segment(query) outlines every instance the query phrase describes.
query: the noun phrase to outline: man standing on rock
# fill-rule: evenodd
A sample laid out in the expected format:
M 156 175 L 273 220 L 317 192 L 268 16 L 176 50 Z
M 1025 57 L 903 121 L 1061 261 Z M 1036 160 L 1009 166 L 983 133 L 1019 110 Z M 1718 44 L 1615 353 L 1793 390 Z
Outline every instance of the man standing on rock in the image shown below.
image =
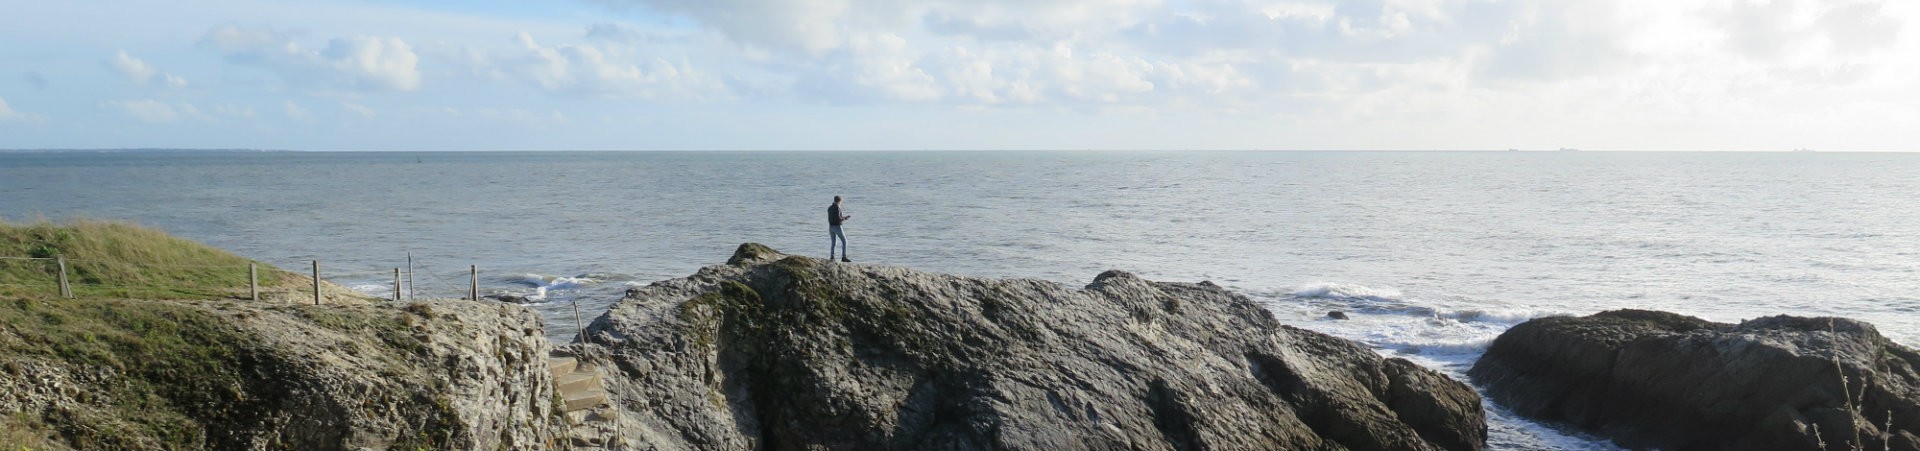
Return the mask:
M 842 215 L 840 205 L 842 201 L 841 197 L 836 195 L 832 204 L 828 209 L 829 230 L 830 234 L 829 261 L 834 258 L 834 246 L 838 244 L 840 253 L 840 261 L 849 262 L 846 251 L 846 240 L 842 231 L 841 226 L 845 220 L 850 219 L 850 215 Z

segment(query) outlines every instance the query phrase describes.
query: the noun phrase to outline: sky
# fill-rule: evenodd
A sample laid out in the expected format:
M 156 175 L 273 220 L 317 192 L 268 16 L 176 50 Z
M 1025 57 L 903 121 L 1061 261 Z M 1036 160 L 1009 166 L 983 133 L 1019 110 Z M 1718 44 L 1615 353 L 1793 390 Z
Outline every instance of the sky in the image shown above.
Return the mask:
M 338 0 L 54 1 L 0 0 L 0 148 L 240 148 L 306 150 L 772 150 L 1065 149 L 1476 150 L 1580 148 L 1586 150 L 1920 150 L 1920 2 L 1908 0 L 1341 0 Z

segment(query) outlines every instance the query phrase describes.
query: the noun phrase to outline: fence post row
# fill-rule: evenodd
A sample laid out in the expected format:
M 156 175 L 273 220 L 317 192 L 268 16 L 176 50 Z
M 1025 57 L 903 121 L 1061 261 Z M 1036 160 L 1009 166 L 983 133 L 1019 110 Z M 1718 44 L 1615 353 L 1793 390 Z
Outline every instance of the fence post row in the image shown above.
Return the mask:
M 393 300 L 399 301 L 416 297 L 413 285 L 413 261 L 409 254 L 406 271 L 403 275 L 401 268 L 394 268 Z M 62 254 L 50 259 L 55 260 L 57 270 L 59 295 L 70 300 L 76 297 L 73 291 L 66 258 Z M 248 299 L 256 302 L 261 300 L 260 291 L 258 262 L 248 262 Z M 311 293 L 315 305 L 324 305 L 321 289 L 322 280 L 319 261 L 314 259 L 311 263 L 312 282 Z M 479 300 L 478 277 L 477 265 L 469 265 L 469 288 L 467 300 Z M 24 260 L 45 260 L 40 258 L 16 258 Z M 581 323 L 576 312 L 576 326 Z

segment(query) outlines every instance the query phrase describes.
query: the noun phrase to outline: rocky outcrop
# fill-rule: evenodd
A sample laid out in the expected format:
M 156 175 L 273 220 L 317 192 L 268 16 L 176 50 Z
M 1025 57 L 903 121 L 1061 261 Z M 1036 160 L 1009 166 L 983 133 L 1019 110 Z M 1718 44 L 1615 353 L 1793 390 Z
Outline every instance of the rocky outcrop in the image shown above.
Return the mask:
M 608 371 L 605 383 L 617 409 L 615 435 L 584 442 L 662 450 L 1178 450 L 1235 449 L 1478 450 L 1487 434 L 1477 393 L 1465 385 L 1403 360 L 1389 359 L 1355 343 L 1278 324 L 1261 306 L 1212 284 L 1151 282 L 1118 270 L 1102 274 L 1081 290 L 1039 280 L 988 280 L 916 272 L 902 268 L 832 263 L 747 244 L 725 265 L 635 289 L 588 328 L 588 340 L 561 350 Z
M 1870 324 L 1846 319 L 1777 316 L 1728 325 L 1664 312 L 1621 310 L 1580 317 L 1541 318 L 1523 323 L 1502 334 L 1469 373 L 1495 401 L 1524 416 L 1571 425 L 1610 438 L 1624 447 L 1680 450 L 1819 449 L 1920 450 L 1920 377 L 1915 371 L 1920 355 L 1881 336 Z
M 254 450 L 496 450 L 550 449 L 556 442 L 553 388 L 546 361 L 550 351 L 537 314 L 522 307 L 483 302 L 443 301 L 405 305 L 298 305 L 216 301 L 67 301 L 52 303 L 21 301 L 0 309 L 0 314 L 15 315 L 0 334 L 0 351 L 8 360 L 0 369 L 0 428 L 31 449 L 132 450 L 163 449 Z

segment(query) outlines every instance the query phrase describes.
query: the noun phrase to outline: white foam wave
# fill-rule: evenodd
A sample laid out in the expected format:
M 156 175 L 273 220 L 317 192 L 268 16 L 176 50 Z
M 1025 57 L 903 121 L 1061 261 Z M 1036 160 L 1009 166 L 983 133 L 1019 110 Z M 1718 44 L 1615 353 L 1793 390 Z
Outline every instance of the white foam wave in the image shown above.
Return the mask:
M 1518 324 L 1536 318 L 1566 314 L 1561 312 L 1537 309 L 1471 309 L 1455 311 L 1442 311 L 1435 316 L 1466 322 L 1486 322 L 1508 324 Z
M 363 295 L 379 297 L 390 297 L 393 293 L 393 286 L 389 284 L 362 283 L 364 284 L 353 284 L 348 286 L 348 288 Z
M 1475 338 L 1452 339 L 1409 340 L 1397 343 L 1374 343 L 1399 353 L 1432 356 L 1477 356 L 1484 353 L 1492 343 L 1495 337 L 1473 337 Z
M 1294 297 L 1342 300 L 1398 300 L 1404 296 L 1400 291 L 1389 288 L 1379 288 L 1356 284 L 1342 283 L 1315 283 L 1306 285 L 1292 293 Z
M 509 278 L 508 282 L 532 288 L 532 292 L 524 297 L 531 301 L 543 302 L 547 300 L 550 292 L 566 290 L 575 290 L 603 282 L 592 274 L 571 277 L 561 276 L 549 276 L 529 273 Z

